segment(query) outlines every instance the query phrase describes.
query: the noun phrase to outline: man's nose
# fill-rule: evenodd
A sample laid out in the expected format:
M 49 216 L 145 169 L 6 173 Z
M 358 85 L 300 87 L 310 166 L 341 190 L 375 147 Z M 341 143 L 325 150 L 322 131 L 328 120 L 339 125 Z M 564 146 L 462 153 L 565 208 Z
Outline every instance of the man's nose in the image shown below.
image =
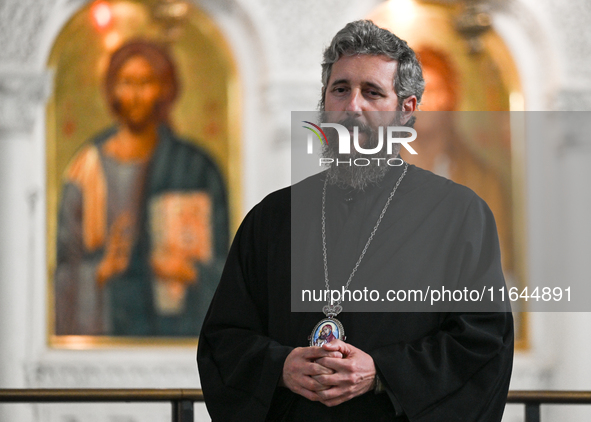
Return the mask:
M 362 107 L 364 99 L 360 91 L 356 90 L 352 90 L 350 95 L 345 109 L 348 115 L 353 116 L 357 116 L 361 115 L 362 111 Z

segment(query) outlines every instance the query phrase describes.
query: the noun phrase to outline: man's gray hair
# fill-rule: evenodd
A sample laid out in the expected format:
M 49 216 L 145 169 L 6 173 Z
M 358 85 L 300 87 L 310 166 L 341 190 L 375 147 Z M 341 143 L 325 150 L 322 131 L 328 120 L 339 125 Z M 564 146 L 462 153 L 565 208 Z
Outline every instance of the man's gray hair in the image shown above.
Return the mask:
M 384 55 L 398 62 L 397 69 L 394 79 L 394 89 L 398 97 L 398 103 L 400 108 L 405 98 L 416 95 L 418 105 L 421 100 L 425 85 L 420 64 L 414 52 L 406 42 L 387 30 L 378 27 L 371 20 L 358 20 L 348 24 L 336 34 L 331 43 L 324 52 L 322 67 L 322 94 L 319 109 L 324 110 L 325 95 L 333 64 L 339 60 L 343 55 L 351 56 L 356 55 Z

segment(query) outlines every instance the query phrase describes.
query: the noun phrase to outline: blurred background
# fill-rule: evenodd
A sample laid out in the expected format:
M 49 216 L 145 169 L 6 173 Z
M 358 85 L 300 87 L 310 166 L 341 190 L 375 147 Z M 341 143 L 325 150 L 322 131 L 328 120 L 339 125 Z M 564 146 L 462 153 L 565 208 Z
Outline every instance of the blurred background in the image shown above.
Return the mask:
M 245 214 L 268 193 L 290 184 L 290 111 L 316 110 L 319 99 L 322 52 L 336 32 L 349 21 L 368 18 L 408 41 L 422 60 L 427 87 L 416 129 L 430 135 L 413 143 L 420 155 L 409 161 L 471 187 L 490 204 L 497 220 L 506 278 L 510 286 L 584 285 L 591 283 L 591 137 L 584 124 L 591 106 L 591 4 L 584 0 L 437 0 L 342 1 L 248 0 L 1 0 L 0 5 L 0 388 L 200 388 L 195 355 L 201 315 L 188 313 L 187 304 L 199 303 L 203 311 L 215 287 L 227 245 Z M 511 389 L 591 390 L 591 312 L 535 313 L 515 306 L 517 345 Z M 55 405 L 0 405 L 0 421 L 169 421 L 170 405 Z M 153 147 L 152 140 L 169 140 L 172 148 L 185 143 L 202 173 L 187 178 L 217 182 L 192 185 L 174 171 L 180 157 Z M 545 421 L 590 420 L 591 406 L 544 406 L 542 416 Z M 135 150 L 125 149 L 126 129 L 140 122 L 146 129 Z M 154 276 L 142 290 L 115 290 L 118 285 L 146 272 Z M 144 46 L 113 67 L 110 57 L 134 41 Z M 504 421 L 522 421 L 522 407 L 509 404 Z M 140 111 L 166 103 L 165 117 Z M 86 276 L 71 284 L 63 267 Z M 209 421 L 205 407 L 198 404 L 196 420 Z M 141 98 L 125 110 L 125 93 Z M 93 232 L 91 222 L 102 221 L 102 232 Z M 61 315 L 63 309 L 81 309 L 78 313 Z M 127 213 L 141 216 L 138 221 L 126 219 Z M 128 308 L 143 301 L 154 305 Z

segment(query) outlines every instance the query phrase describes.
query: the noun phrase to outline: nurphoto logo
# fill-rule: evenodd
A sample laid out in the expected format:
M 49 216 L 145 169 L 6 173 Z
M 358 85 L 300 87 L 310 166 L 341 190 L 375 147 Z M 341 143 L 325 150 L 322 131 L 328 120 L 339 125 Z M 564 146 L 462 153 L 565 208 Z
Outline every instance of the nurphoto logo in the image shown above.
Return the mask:
M 365 148 L 360 145 L 359 138 L 359 126 L 353 126 L 353 146 L 359 154 L 368 155 L 373 155 L 379 153 L 385 145 L 387 149 L 387 154 L 391 155 L 395 144 L 400 144 L 411 154 L 418 154 L 409 144 L 417 138 L 417 133 L 415 129 L 403 126 L 379 126 L 378 131 L 377 144 L 370 148 Z M 328 144 L 328 138 L 323 128 L 331 128 L 336 130 L 338 135 L 338 147 L 339 153 L 344 155 L 351 154 L 351 133 L 349 129 L 343 125 L 336 123 L 320 123 L 320 126 L 309 121 L 302 121 L 310 126 L 302 126 L 312 132 L 307 135 L 307 154 L 313 154 L 313 133 L 321 144 Z M 353 164 L 359 166 L 367 166 L 374 160 L 379 166 L 381 160 L 392 166 L 399 166 L 403 163 L 401 159 L 397 158 L 373 158 L 360 157 L 353 159 Z M 327 165 L 335 162 L 334 158 L 320 158 L 320 165 Z M 337 160 L 336 165 L 347 163 L 351 164 L 351 160 Z M 410 136 L 402 136 L 405 134 L 410 134 Z M 383 134 L 386 133 L 385 139 Z

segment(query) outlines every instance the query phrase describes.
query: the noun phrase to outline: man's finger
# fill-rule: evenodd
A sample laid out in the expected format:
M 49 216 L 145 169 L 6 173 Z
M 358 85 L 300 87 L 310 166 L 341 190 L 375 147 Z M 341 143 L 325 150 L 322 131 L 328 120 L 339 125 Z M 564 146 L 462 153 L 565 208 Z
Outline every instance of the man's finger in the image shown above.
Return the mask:
M 317 362 L 314 362 L 309 365 L 308 364 L 304 373 L 306 375 L 313 376 L 326 375 L 333 374 L 335 371 L 329 368 L 328 368 Z
M 352 346 L 340 340 L 336 339 L 328 343 L 323 344 L 322 349 L 326 350 L 327 351 L 337 351 L 341 353 L 342 355 L 346 357 L 348 355 L 352 352 Z
M 324 390 L 326 390 L 328 387 L 320 383 L 311 377 L 307 376 L 303 376 L 297 379 L 296 378 L 296 383 L 302 388 L 308 391 L 312 392 L 316 392 Z
M 322 347 L 312 346 L 314 347 L 303 348 L 305 349 L 303 357 L 310 359 L 316 359 L 324 357 L 342 358 L 343 356 L 341 352 L 337 350 L 326 350 Z
M 328 374 L 318 375 L 311 377 L 319 383 L 326 386 L 337 386 L 341 385 L 346 382 L 346 376 L 341 373 L 334 373 Z
M 334 387 L 317 392 L 318 398 L 319 396 L 320 401 L 324 402 L 333 401 L 338 401 L 339 399 L 343 399 L 342 401 L 348 400 L 351 396 L 351 391 L 350 387 L 344 387 Z
M 329 357 L 324 358 L 316 359 L 316 363 L 325 367 L 335 372 L 348 371 L 352 370 L 350 369 L 351 362 L 345 359 L 337 359 Z

